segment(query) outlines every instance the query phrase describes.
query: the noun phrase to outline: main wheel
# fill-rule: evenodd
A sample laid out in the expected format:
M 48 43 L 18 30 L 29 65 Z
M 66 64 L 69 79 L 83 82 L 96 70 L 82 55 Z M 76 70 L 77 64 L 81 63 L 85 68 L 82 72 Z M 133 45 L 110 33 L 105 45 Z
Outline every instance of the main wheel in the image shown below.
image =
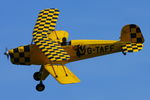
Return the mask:
M 36 90 L 40 92 L 44 90 L 45 88 L 44 84 L 40 84 L 42 83 L 38 84 L 36 87 Z
M 39 73 L 41 72 L 35 72 L 33 76 L 33 77 L 36 81 L 40 81 L 41 74 Z

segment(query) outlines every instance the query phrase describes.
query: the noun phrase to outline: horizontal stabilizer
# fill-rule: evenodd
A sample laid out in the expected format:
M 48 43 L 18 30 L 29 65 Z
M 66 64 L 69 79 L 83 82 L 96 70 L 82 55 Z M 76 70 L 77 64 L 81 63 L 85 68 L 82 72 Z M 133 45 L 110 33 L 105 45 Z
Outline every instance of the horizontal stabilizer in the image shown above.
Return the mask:
M 137 52 L 143 49 L 143 44 L 141 43 L 128 43 L 122 47 L 123 52 Z
M 46 64 L 48 65 L 44 65 L 44 67 L 57 81 L 62 84 L 65 84 L 78 83 L 80 82 L 80 79 L 76 76 L 64 65 L 54 65 Z

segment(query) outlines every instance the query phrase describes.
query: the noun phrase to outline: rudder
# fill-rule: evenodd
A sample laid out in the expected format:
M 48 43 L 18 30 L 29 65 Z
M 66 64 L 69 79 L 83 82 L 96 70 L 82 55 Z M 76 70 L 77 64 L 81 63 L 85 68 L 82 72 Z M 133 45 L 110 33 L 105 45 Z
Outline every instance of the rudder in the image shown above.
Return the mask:
M 134 24 L 129 24 L 127 25 L 126 25 L 122 28 L 121 33 L 120 41 L 126 42 L 137 43 L 144 43 L 144 38 L 140 29 L 139 26 L 138 26 Z

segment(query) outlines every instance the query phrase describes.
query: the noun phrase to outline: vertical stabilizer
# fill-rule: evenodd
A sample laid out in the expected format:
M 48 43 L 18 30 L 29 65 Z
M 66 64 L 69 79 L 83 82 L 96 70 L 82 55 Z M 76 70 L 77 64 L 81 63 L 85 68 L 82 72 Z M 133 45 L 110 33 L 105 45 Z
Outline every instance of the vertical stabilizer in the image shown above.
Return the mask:
M 137 43 L 143 43 L 144 42 L 144 38 L 140 29 L 139 26 L 138 26 L 134 24 L 130 24 L 126 25 L 122 28 L 121 33 L 120 41 L 126 42 Z

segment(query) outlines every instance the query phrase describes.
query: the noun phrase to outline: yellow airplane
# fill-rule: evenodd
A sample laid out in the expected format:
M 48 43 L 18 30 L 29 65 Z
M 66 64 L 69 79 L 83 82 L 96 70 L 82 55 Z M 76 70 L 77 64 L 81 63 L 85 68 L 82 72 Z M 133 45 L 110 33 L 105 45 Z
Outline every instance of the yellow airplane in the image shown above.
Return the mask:
M 85 59 L 103 55 L 110 54 L 118 52 L 122 52 L 125 56 L 127 52 L 136 52 L 140 51 L 143 47 L 144 38 L 143 37 L 140 29 L 137 25 L 133 24 L 129 24 L 123 27 L 121 31 L 121 35 L 120 40 L 72 40 L 68 42 L 67 43 L 68 35 L 69 33 L 65 31 L 60 31 L 62 30 L 56 31 L 55 29 L 56 23 L 60 12 L 58 9 L 52 8 L 51 9 L 47 9 L 41 10 L 38 16 L 32 35 L 33 35 L 33 39 L 32 43 L 28 45 L 22 46 L 9 50 L 5 52 L 5 55 L 10 56 L 10 59 L 13 64 L 20 65 L 41 65 L 39 72 L 35 72 L 33 76 L 35 80 L 40 82 L 36 87 L 37 92 L 38 91 L 43 91 L 45 88 L 43 82 L 48 76 L 50 73 L 59 83 L 64 84 L 79 83 L 80 79 L 71 72 L 65 65 L 66 64 L 71 62 Z

